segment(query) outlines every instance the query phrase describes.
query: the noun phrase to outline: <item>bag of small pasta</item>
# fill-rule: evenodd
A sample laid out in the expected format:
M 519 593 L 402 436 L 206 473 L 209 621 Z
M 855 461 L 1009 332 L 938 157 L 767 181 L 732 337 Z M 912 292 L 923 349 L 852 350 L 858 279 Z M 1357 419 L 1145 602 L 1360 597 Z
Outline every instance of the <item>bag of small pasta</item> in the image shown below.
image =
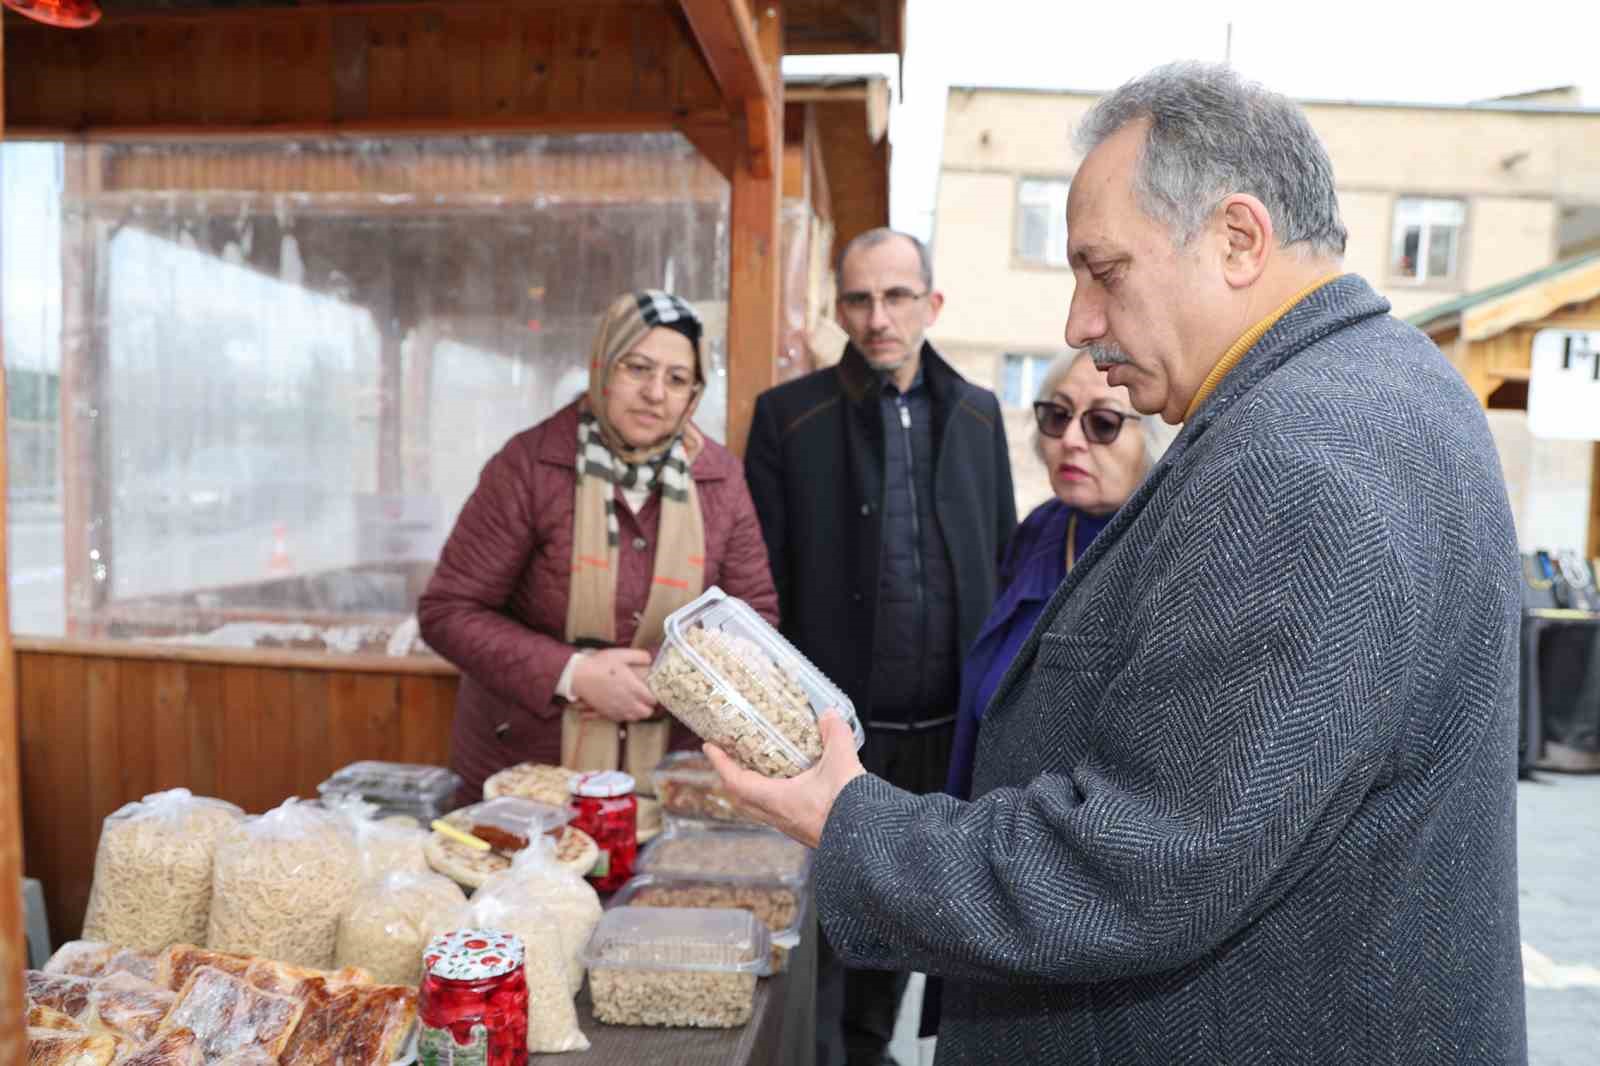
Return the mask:
M 224 834 L 217 847 L 206 946 L 216 950 L 256 956 L 318 969 L 333 969 L 338 923 L 353 897 L 360 878 L 360 856 L 348 825 L 336 815 L 291 799 L 264 815 L 248 818 Z
M 104 820 L 95 862 L 95 870 L 83 927 L 83 938 L 157 953 L 173 943 L 198 943 L 205 937 L 212 893 L 214 856 L 219 836 L 243 818 L 243 810 L 221 800 L 193 796 L 186 788 L 150 794 L 115 811 Z
M 450 879 L 430 872 L 398 871 L 381 878 L 365 882 L 342 917 L 339 928 L 335 963 L 339 967 L 358 966 L 369 972 L 376 983 L 415 986 L 422 980 L 422 954 L 433 931 L 468 927 L 466 894 Z
M 567 987 L 561 920 L 540 901 L 520 896 L 509 886 L 494 894 L 486 887 L 474 893 L 463 928 L 491 929 L 517 936 L 525 948 L 525 977 L 528 989 L 528 1050 L 537 1054 L 589 1050 L 590 1043 L 579 1027 L 572 994 Z
M 424 846 L 430 834 L 412 820 L 394 821 L 377 818 L 379 807 L 355 795 L 324 799 L 320 802 L 326 810 L 345 821 L 352 833 L 360 858 L 360 883 L 365 884 L 398 872 L 421 873 L 429 872 Z
M 539 903 L 554 917 L 562 939 L 562 952 L 569 991 L 574 996 L 582 984 L 584 969 L 579 956 L 600 920 L 603 910 L 595 890 L 580 874 L 556 861 L 554 843 L 545 837 L 515 854 L 510 868 L 490 877 L 476 893 L 474 899 L 500 897 L 513 900 L 524 899 Z

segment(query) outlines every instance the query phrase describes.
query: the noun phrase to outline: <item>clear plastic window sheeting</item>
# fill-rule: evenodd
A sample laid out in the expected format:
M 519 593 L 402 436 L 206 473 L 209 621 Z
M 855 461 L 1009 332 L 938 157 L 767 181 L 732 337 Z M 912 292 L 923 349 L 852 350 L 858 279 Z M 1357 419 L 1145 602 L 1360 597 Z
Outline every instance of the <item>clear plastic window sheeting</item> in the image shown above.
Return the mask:
M 727 182 L 677 134 L 429 138 L 199 144 L 6 143 L 0 150 L 3 307 L 9 406 L 13 626 L 17 632 L 339 651 L 411 651 L 402 627 L 484 462 L 512 436 L 552 413 L 585 388 L 588 351 L 599 313 L 617 292 L 650 286 L 678 292 L 705 315 L 712 379 L 697 420 L 716 439 L 725 435 L 729 204 Z

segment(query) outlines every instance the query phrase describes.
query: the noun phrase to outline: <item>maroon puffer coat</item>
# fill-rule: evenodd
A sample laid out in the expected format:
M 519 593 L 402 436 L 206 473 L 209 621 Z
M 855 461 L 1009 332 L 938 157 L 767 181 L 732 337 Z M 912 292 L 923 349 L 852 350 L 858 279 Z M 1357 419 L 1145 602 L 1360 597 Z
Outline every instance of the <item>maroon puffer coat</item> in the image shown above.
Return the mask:
M 475 799 L 486 776 L 521 761 L 559 762 L 562 703 L 553 694 L 562 670 L 575 649 L 563 640 L 568 610 L 576 485 L 577 403 L 512 438 L 484 467 L 477 487 L 462 509 L 418 608 L 422 636 L 429 646 L 458 667 L 462 674 L 452 732 L 450 766 L 466 780 L 466 797 Z M 706 548 L 705 585 L 717 584 L 776 624 L 777 602 L 763 538 L 739 462 L 723 447 L 709 440 L 691 468 L 703 515 Z M 636 517 L 619 497 L 620 550 L 615 629 L 618 645 L 630 645 L 649 593 L 660 506 L 654 495 Z M 675 750 L 699 743 L 687 729 L 675 721 L 671 745 Z

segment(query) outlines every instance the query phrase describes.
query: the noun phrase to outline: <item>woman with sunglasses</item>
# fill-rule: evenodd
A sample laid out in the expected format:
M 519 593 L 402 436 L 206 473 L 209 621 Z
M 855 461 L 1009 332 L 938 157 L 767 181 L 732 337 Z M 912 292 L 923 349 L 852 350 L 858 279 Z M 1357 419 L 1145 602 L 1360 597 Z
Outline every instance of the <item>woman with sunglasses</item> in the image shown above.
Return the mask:
M 969 799 L 977 731 L 986 705 L 1054 590 L 1166 449 L 1176 432 L 1157 418 L 1142 417 L 1133 411 L 1126 388 L 1109 386 L 1087 351 L 1061 356 L 1046 372 L 1034 408 L 1036 426 L 1035 453 L 1046 466 L 1054 497 L 1037 507 L 1015 531 L 1000 571 L 1000 595 L 968 655 L 962 674 L 962 690 L 946 792 Z
M 690 422 L 707 380 L 701 355 L 701 322 L 689 305 L 670 294 L 649 290 L 619 296 L 605 312 L 590 352 L 588 393 L 512 439 L 486 464 L 476 489 L 463 508 L 417 610 L 423 639 L 462 671 L 451 741 L 451 766 L 464 780 L 463 801 L 475 799 L 488 775 L 523 760 L 582 769 L 628 769 L 641 786 L 665 750 L 697 745 L 690 731 L 661 714 L 642 676 L 661 640 L 665 616 L 716 583 L 775 623 L 777 603 L 760 526 L 738 460 Z

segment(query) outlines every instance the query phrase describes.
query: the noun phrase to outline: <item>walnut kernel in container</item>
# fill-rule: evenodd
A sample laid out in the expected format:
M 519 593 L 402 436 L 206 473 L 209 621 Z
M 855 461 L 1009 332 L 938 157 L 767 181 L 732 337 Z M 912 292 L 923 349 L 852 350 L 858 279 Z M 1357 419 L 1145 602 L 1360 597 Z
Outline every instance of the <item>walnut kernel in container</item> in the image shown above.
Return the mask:
M 589 967 L 591 996 L 596 1019 L 606 1024 L 722 1028 L 744 1025 L 752 1015 L 756 977 L 768 972 L 769 934 L 755 916 L 744 911 L 620 907 L 606 912 L 584 952 L 584 962 Z

